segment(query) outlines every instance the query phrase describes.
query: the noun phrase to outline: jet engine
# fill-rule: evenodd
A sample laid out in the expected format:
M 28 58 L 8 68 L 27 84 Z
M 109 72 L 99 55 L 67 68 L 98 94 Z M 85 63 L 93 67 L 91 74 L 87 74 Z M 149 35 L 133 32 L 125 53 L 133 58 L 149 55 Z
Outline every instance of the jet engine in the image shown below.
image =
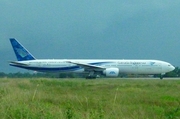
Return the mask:
M 117 68 L 107 68 L 107 69 L 103 71 L 103 75 L 104 74 L 108 77 L 117 77 L 119 74 L 119 69 Z

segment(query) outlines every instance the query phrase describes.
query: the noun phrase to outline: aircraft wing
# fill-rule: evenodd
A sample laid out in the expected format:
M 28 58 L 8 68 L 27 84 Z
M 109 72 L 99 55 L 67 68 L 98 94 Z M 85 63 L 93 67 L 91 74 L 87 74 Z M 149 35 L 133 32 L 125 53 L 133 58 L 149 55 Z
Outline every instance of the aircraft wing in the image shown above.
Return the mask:
M 85 68 L 85 70 L 92 71 L 102 71 L 106 69 L 106 68 L 99 66 L 89 64 L 83 63 L 81 63 L 68 61 L 66 62 L 69 63 L 75 64 L 81 67 Z

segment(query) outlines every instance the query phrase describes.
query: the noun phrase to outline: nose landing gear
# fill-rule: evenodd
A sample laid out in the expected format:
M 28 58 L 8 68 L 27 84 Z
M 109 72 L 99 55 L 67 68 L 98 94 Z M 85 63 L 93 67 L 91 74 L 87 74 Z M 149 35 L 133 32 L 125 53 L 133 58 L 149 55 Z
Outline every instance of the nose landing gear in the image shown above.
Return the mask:
M 163 74 L 160 74 L 160 79 L 162 80 L 164 77 L 165 73 L 161 73 Z

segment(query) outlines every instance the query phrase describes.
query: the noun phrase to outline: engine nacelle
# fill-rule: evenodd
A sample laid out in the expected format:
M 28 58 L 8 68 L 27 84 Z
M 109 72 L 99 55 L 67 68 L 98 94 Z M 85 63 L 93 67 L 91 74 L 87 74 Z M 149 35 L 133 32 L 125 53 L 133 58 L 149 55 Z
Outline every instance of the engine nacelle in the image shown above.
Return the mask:
M 104 74 L 108 77 L 117 77 L 119 74 L 119 69 L 117 68 L 107 68 L 107 69 L 103 71 L 103 75 Z

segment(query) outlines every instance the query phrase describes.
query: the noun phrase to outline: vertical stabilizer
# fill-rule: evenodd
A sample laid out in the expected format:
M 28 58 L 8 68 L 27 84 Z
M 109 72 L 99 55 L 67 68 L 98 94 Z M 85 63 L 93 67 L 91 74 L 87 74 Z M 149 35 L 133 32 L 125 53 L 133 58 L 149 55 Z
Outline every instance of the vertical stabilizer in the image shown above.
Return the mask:
M 15 39 L 14 38 L 10 38 L 10 41 L 16 56 L 18 61 L 33 60 L 35 60 L 35 57 L 22 45 Z

